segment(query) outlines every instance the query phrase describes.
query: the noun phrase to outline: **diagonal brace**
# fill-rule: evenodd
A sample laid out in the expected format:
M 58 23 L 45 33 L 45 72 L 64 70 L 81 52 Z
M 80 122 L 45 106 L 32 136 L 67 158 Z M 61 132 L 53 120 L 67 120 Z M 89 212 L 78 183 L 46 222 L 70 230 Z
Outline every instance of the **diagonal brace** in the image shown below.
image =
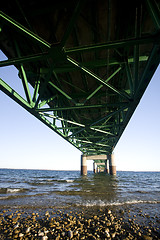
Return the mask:
M 91 76 L 99 82 L 105 86 L 106 86 L 116 93 L 117 94 L 118 94 L 124 98 L 128 100 L 130 99 L 130 96 L 128 94 L 124 93 L 123 93 L 115 88 L 115 87 L 112 86 L 108 83 L 107 83 L 101 78 L 91 71 L 85 67 L 81 66 L 78 62 L 71 58 L 72 57 L 67 56 L 67 60 L 83 71 L 87 73 L 87 74 Z
M 62 39 L 60 45 L 61 43 L 61 45 L 63 48 L 69 36 L 72 31 L 76 20 L 79 15 L 81 9 L 83 4 L 85 1 L 83 0 L 79 0 L 77 6 L 76 4 L 76 8 L 74 10 L 73 14 L 69 23 Z
M 13 89 L 0 78 L 0 90 L 2 90 L 2 91 L 16 102 L 26 109 L 31 108 L 31 105 L 23 98 Z
M 20 69 L 21 77 L 23 85 L 23 86 L 27 100 L 31 105 L 33 103 L 32 100 L 29 88 L 28 83 L 27 77 L 24 69 L 23 64 L 20 64 Z M 18 57 L 20 57 L 20 53 L 17 43 L 15 42 L 16 49 L 18 54 Z
M 100 85 L 97 89 L 94 89 L 96 90 L 92 92 L 86 99 L 85 104 L 86 102 L 87 101 L 95 95 L 103 86 L 104 85 Z M 119 67 L 112 75 L 105 80 L 105 84 L 106 83 L 114 77 L 121 69 L 121 67 Z
M 22 33 L 27 37 L 29 37 L 37 43 L 48 48 L 51 48 L 51 45 L 43 39 L 41 38 L 37 35 L 19 23 L 10 17 L 6 14 L 1 11 L 0 12 L 0 17 L 10 25 L 14 27 Z

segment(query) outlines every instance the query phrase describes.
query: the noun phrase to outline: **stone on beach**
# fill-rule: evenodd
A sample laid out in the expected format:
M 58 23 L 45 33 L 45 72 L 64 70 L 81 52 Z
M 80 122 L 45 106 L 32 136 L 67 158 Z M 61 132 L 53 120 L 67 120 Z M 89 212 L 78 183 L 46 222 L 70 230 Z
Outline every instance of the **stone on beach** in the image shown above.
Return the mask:
M 0 239 L 4 240 L 13 239 L 33 239 L 31 240 L 38 239 L 46 240 L 53 239 L 59 240 L 62 239 L 73 239 L 71 240 L 80 239 L 127 239 L 142 239 L 147 240 L 158 239 L 159 231 L 159 227 L 151 227 L 150 225 L 146 225 L 142 226 L 136 222 L 136 216 L 133 216 L 134 218 L 129 217 L 128 219 L 122 218 L 121 216 L 117 217 L 111 210 L 97 211 L 97 214 L 87 214 L 83 212 L 79 213 L 70 213 L 55 212 L 54 216 L 48 211 L 43 215 L 39 213 L 28 215 L 24 212 L 23 214 L 13 213 L 6 211 L 2 212 L 0 216 Z M 18 215 L 17 222 L 15 226 L 15 219 Z

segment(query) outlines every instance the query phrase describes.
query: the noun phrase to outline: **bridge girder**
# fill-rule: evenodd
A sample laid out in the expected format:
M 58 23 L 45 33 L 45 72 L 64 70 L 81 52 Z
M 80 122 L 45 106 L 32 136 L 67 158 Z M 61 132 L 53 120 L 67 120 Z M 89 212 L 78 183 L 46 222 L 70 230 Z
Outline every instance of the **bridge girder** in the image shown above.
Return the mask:
M 0 89 L 11 98 L 54 131 L 84 153 L 90 155 L 98 155 L 112 152 L 116 145 L 136 108 L 156 69 L 160 61 L 160 15 L 159 10 L 160 0 L 133 1 L 129 3 L 123 3 L 117 0 L 111 1 L 89 1 L 66 1 L 62 0 L 56 3 L 49 3 L 47 9 L 36 0 L 31 3 L 23 1 L 17 5 L 9 1 L 2 2 L 0 16 L 1 20 L 0 47 L 9 60 L 0 61 L 0 67 L 14 66 L 18 69 L 20 80 L 18 84 L 23 84 L 25 99 L 6 83 L 4 79 L 0 79 Z M 33 95 L 30 91 L 29 84 L 33 89 Z

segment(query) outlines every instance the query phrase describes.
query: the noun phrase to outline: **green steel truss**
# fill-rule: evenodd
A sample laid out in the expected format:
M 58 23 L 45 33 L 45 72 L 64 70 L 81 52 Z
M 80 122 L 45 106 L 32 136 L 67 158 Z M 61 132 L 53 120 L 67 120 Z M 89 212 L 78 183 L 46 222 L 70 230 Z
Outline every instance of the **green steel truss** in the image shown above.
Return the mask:
M 13 65 L 19 70 L 19 84 L 23 84 L 25 98 L 21 96 L 5 82 L 5 79 L 0 79 L 0 89 L 16 102 L 58 134 L 85 154 L 100 154 L 111 153 L 115 147 L 137 106 L 155 71 L 160 61 L 160 16 L 159 9 L 160 1 L 133 1 L 127 4 L 123 2 L 119 10 L 120 1 L 85 1 L 81 0 L 74 3 L 71 1 L 62 1 L 49 5 L 44 6 L 35 0 L 32 7 L 25 0 L 16 4 L 3 2 L 0 14 L 0 48 L 9 59 L 0 62 L 0 68 Z M 34 89 L 31 95 L 29 84 Z

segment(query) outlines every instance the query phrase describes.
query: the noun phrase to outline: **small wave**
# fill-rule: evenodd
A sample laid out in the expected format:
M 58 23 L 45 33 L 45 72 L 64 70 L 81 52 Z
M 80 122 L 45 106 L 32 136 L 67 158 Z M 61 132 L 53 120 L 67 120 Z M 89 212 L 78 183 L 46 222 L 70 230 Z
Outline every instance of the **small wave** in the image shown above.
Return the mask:
M 22 199 L 27 198 L 28 199 L 35 198 L 42 199 L 40 197 L 44 196 L 47 194 L 45 193 L 40 194 L 42 193 L 38 194 L 29 194 L 31 195 L 23 194 L 24 195 L 15 194 L 4 196 L 2 197 L 1 195 L 0 200 L 9 200 L 18 199 Z
M 80 205 L 87 207 L 93 207 L 100 206 L 98 207 L 113 206 L 120 206 L 125 205 L 140 204 L 160 204 L 160 201 L 152 200 L 154 201 L 138 200 L 134 200 L 122 202 L 107 202 L 99 200 L 100 201 L 89 201 L 85 203 L 81 204 L 77 204 L 77 206 L 81 206 Z
M 73 180 L 68 180 L 70 179 L 66 180 L 66 182 L 71 183 L 75 181 Z
M 52 185 L 53 183 L 53 181 L 45 181 L 43 182 L 32 182 L 28 183 L 29 185 L 34 186 L 47 185 Z
M 7 188 L 7 193 L 13 193 L 20 192 L 24 189 L 16 189 L 18 188 L 13 189 L 11 188 Z
M 110 203 L 110 205 L 115 206 L 125 205 L 140 204 L 156 204 L 160 203 L 160 201 L 152 200 L 154 201 L 140 200 L 129 200 L 131 201 L 121 202 L 116 202 Z
M 7 188 L 0 188 L 0 194 L 2 194 L 7 193 Z
M 9 197 L 0 197 L 0 200 L 4 200 L 8 198 Z
M 24 192 L 27 190 L 23 188 L 0 188 L 0 194 L 14 193 L 20 192 Z
M 127 201 L 123 203 L 126 204 L 137 204 L 141 203 L 144 204 L 142 203 L 147 204 L 155 204 L 160 203 L 160 201 L 152 200 L 133 200 L 131 201 Z

